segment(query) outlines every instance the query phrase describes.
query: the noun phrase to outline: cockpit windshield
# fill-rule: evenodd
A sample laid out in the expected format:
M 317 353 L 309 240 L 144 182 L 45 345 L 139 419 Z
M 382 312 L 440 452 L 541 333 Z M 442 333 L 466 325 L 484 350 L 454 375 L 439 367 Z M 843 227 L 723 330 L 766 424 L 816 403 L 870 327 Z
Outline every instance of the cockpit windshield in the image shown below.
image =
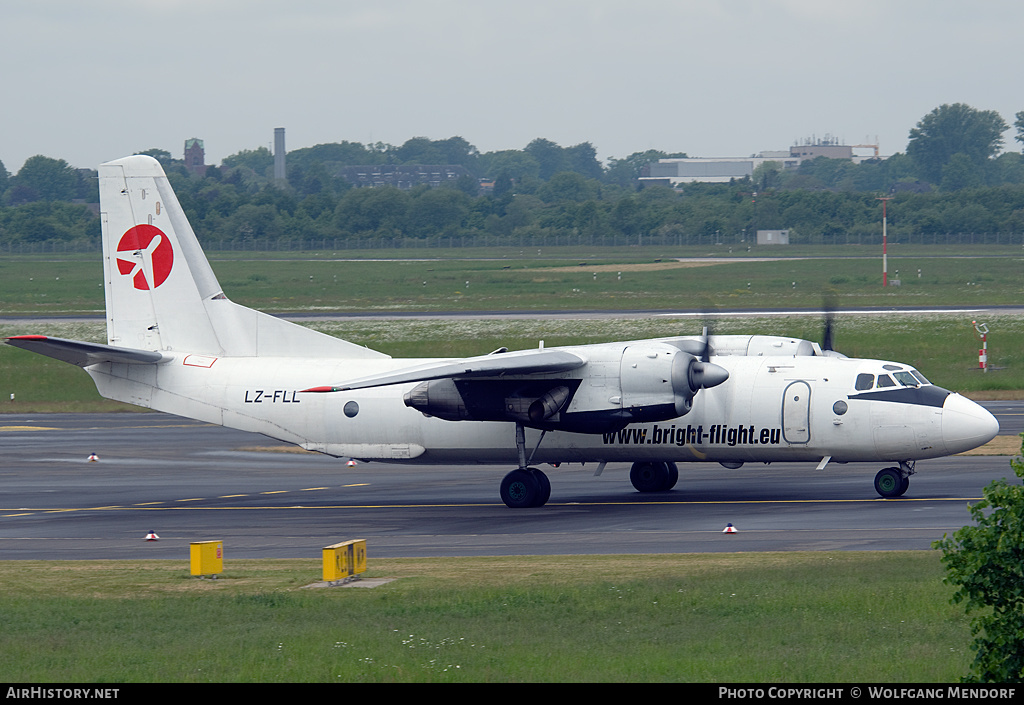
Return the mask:
M 915 387 L 920 385 L 920 383 L 917 379 L 911 372 L 904 371 L 894 372 L 893 375 L 897 381 L 904 386 L 908 386 Z
M 912 387 L 917 387 L 930 384 L 926 377 L 915 369 L 911 368 L 904 369 L 891 365 L 885 365 L 885 369 L 889 371 L 888 375 L 884 373 L 877 375 L 866 373 L 858 374 L 855 383 L 855 389 L 859 391 L 874 389 L 892 388 L 897 386 Z

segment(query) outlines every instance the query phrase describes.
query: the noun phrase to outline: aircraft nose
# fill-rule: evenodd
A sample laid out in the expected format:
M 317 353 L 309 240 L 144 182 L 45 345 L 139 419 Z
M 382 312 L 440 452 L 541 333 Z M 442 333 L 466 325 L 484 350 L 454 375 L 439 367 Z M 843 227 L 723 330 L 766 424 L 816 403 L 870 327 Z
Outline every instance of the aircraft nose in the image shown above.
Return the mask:
M 948 453 L 953 454 L 967 451 L 980 446 L 990 441 L 998 434 L 999 428 L 998 422 L 992 414 L 978 404 L 958 394 L 953 393 L 948 396 L 944 402 L 942 414 L 942 437 Z

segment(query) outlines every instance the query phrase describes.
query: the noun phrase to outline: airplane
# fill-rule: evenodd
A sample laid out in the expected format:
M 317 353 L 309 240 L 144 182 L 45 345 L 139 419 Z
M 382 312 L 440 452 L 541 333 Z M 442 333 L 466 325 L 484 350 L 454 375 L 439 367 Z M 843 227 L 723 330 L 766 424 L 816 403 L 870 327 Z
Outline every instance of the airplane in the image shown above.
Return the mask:
M 83 367 L 104 397 L 211 423 L 261 434 L 339 458 L 421 464 L 516 464 L 500 483 L 500 499 L 510 508 L 540 507 L 549 501 L 551 485 L 540 464 L 595 463 L 598 476 L 610 462 L 631 462 L 630 481 L 639 492 L 667 492 L 678 482 L 678 462 L 716 462 L 732 470 L 746 463 L 811 462 L 819 472 L 830 462 L 882 462 L 873 487 L 882 498 L 902 497 L 919 460 L 961 453 L 986 443 L 998 433 L 998 421 L 980 405 L 929 382 L 914 366 L 890 361 L 848 358 L 832 349 L 830 331 L 821 344 L 782 336 L 710 334 L 513 351 L 503 349 L 464 359 L 399 359 L 236 304 L 226 297 L 158 161 L 137 154 L 99 166 L 107 345 L 32 334 L 8 337 L 6 343 Z

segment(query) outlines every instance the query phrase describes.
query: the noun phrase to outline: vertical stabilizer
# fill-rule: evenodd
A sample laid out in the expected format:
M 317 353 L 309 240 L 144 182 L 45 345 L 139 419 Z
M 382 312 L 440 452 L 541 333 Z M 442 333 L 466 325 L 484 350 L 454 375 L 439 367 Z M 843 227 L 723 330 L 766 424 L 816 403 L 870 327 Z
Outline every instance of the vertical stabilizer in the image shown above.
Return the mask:
M 108 338 L 109 345 L 147 350 L 179 351 L 220 356 L 345 357 L 356 358 L 388 356 L 235 304 L 226 298 L 158 161 L 148 156 L 136 155 L 105 163 L 99 166 L 99 176 Z

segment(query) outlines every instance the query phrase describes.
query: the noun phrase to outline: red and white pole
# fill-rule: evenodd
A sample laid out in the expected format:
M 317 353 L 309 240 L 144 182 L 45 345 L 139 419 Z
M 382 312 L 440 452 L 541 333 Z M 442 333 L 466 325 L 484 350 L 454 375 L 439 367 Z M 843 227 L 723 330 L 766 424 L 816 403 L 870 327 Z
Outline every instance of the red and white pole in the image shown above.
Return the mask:
M 985 324 L 979 324 L 975 321 L 972 322 L 982 342 L 982 347 L 979 351 L 979 369 L 987 373 L 987 337 L 988 329 Z
M 883 203 L 883 272 L 883 287 L 887 287 L 887 201 L 893 197 L 881 197 L 875 200 L 881 200 Z

